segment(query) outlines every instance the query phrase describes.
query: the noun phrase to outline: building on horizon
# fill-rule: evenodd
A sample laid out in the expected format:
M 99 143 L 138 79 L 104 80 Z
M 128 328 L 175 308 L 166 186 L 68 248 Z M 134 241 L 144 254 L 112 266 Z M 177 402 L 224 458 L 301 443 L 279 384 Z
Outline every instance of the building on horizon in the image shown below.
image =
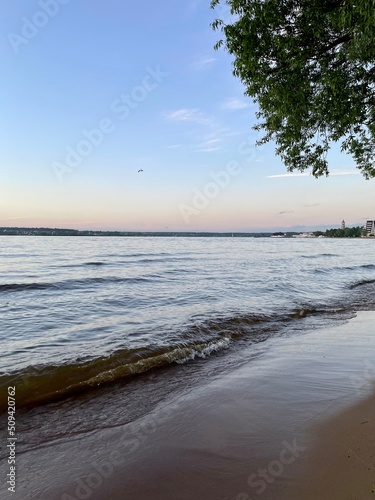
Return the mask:
M 345 230 L 346 226 L 345 220 L 342 220 L 341 227 L 342 230 Z
M 367 236 L 375 236 L 375 220 L 368 220 L 366 224 L 366 232 Z

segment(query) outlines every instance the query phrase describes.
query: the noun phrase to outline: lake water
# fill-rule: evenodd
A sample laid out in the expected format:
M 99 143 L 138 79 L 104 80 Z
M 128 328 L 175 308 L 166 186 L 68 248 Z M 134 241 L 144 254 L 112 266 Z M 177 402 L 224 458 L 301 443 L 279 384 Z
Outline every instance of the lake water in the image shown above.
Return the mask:
M 359 309 L 373 309 L 375 302 L 375 241 L 366 239 L 331 239 L 188 237 L 0 237 L 0 328 L 2 343 L 0 370 L 1 406 L 5 403 L 4 391 L 8 385 L 17 385 L 17 405 L 29 411 L 53 401 L 70 408 L 76 399 L 108 397 L 127 383 L 126 397 L 130 398 L 126 418 L 147 410 L 149 404 L 181 386 L 195 385 L 202 378 L 241 361 L 244 352 L 255 355 L 268 346 L 266 341 L 277 335 L 298 335 L 309 329 L 336 321 L 343 321 Z M 113 411 L 109 420 L 114 423 L 124 418 L 124 413 Z

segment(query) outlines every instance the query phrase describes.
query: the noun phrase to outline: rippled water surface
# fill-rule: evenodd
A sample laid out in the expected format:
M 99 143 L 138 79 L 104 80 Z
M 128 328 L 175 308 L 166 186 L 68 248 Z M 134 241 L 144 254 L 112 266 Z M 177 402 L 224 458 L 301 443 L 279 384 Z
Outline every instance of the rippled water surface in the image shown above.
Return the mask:
M 279 327 L 309 315 L 316 316 L 348 310 L 353 307 L 370 307 L 374 302 L 375 264 L 375 241 L 364 239 L 223 238 L 147 237 L 118 238 L 101 237 L 0 237 L 0 329 L 2 341 L 0 368 L 1 386 L 13 381 L 22 382 L 26 390 L 20 396 L 24 402 L 38 402 L 173 363 L 184 363 L 195 358 L 209 358 L 210 354 L 277 333 Z

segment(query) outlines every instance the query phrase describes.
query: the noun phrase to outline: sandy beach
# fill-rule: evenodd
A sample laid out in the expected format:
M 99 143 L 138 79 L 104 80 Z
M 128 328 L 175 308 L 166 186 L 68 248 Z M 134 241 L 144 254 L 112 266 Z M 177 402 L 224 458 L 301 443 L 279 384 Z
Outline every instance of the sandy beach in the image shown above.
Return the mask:
M 242 365 L 173 400 L 167 400 L 147 416 L 123 426 L 105 429 L 89 434 L 79 434 L 73 439 L 43 444 L 17 457 L 17 496 L 6 491 L 3 483 L 0 498 L 52 500 L 92 499 L 171 500 L 255 500 L 303 499 L 366 500 L 375 496 L 371 491 L 374 480 L 374 398 L 373 394 L 375 339 L 373 332 L 375 313 L 362 312 L 349 322 L 326 329 L 313 330 L 303 335 L 274 339 L 259 357 L 248 362 L 244 352 Z M 110 406 L 103 411 L 111 412 Z
M 326 422 L 317 426 L 313 434 L 314 439 L 312 449 L 308 454 L 304 473 L 298 479 L 295 486 L 291 487 L 285 499 L 330 500 L 330 499 L 351 500 L 372 500 L 375 496 L 375 391 L 369 398 L 341 413 Z

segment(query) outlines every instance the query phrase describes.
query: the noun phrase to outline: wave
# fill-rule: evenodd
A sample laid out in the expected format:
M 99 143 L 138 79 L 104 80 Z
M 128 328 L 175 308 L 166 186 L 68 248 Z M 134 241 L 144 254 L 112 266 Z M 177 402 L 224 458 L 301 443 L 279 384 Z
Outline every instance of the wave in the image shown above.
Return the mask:
M 169 346 L 156 347 L 150 346 L 128 349 L 120 349 L 108 355 L 99 357 L 86 361 L 79 360 L 66 364 L 44 365 L 30 366 L 24 369 L 0 375 L 0 411 L 4 411 L 4 405 L 7 387 L 11 385 L 17 386 L 17 406 L 29 406 L 42 404 L 57 400 L 107 384 L 138 375 L 147 371 L 164 367 L 174 364 L 182 364 L 198 358 L 206 358 L 229 347 L 232 343 L 241 339 L 248 343 L 256 343 L 263 342 L 295 321 L 299 321 L 308 316 L 343 313 L 345 309 L 306 306 L 287 311 L 281 314 L 269 315 L 258 315 L 252 314 L 217 318 L 188 326 L 183 333 L 184 342 Z
M 369 270 L 375 270 L 375 264 L 362 264 L 364 265 L 348 266 L 337 266 L 322 268 L 318 268 L 313 270 L 312 272 L 315 273 L 320 273 L 325 274 L 338 271 L 348 271 Z
M 345 271 L 350 270 L 358 270 L 363 269 L 368 270 L 375 269 L 375 264 L 363 264 L 365 265 L 350 266 L 336 267 L 332 269 Z
M 311 271 L 314 274 L 328 274 L 332 272 L 332 268 L 326 268 L 324 269 L 315 269 Z
M 86 262 L 82 265 L 89 266 L 102 266 L 107 265 L 107 263 L 99 261 L 97 262 Z
M 80 288 L 91 285 L 113 283 L 134 283 L 149 282 L 151 281 L 150 277 L 124 278 L 112 276 L 113 277 L 95 277 L 71 280 L 67 280 L 56 282 L 49 282 L 17 283 L 0 284 L 0 292 L 14 292 L 34 290 L 45 290 L 47 289 L 62 290 Z M 155 276 L 151 277 L 155 280 Z
M 293 319 L 304 318 L 308 316 L 324 314 L 328 312 L 337 312 L 337 310 L 332 310 L 328 311 L 327 309 L 319 308 L 305 307 L 307 308 L 297 308 L 287 315 L 287 317 Z M 341 309 L 340 312 L 342 311 Z
M 204 342 L 194 342 L 168 347 L 153 348 L 149 347 L 119 350 L 108 356 L 104 356 L 85 362 L 79 362 L 68 364 L 30 367 L 11 374 L 1 375 L 0 380 L 0 391 L 1 397 L 0 410 L 5 411 L 6 392 L 9 386 L 17 386 L 17 406 L 28 406 L 50 402 L 56 400 L 95 388 L 101 385 L 110 383 L 154 369 L 176 363 L 181 364 L 197 358 L 204 358 L 229 346 L 231 341 L 230 337 L 223 337 Z
M 153 258 L 145 258 L 137 260 L 131 261 L 132 260 L 124 261 L 124 263 L 136 263 L 140 264 L 157 263 L 182 262 L 180 261 L 195 261 L 196 259 L 197 258 L 189 257 L 157 257 Z
M 12 283 L 10 284 L 4 284 L 0 285 L 0 292 L 14 292 L 18 291 L 37 290 L 43 290 L 53 288 L 57 288 L 57 283 Z
M 106 266 L 112 266 L 127 265 L 136 263 L 139 264 L 162 263 L 188 261 L 192 261 L 197 260 L 193 257 L 185 256 L 187 257 L 171 256 L 168 254 L 155 254 L 155 257 L 153 257 L 148 254 L 131 254 L 126 256 L 120 255 L 115 256 L 127 257 L 127 260 L 116 260 L 111 262 L 97 261 L 92 261 L 80 263 L 70 264 L 59 264 L 52 266 L 55 268 L 75 268 L 91 266 L 95 267 Z M 144 258 L 138 259 L 138 257 L 148 257 Z M 164 257 L 163 255 L 167 255 L 169 256 Z
M 71 264 L 59 264 L 51 266 L 51 267 L 56 268 L 73 268 L 89 266 L 104 266 L 113 265 L 113 263 L 112 262 L 94 261 L 91 261 L 87 262 Z
M 305 255 L 301 255 L 300 258 L 311 259 L 316 259 L 322 257 L 340 257 L 340 255 L 339 254 L 327 253 L 320 253 L 322 254 Z
M 354 289 L 363 286 L 373 284 L 375 283 L 375 279 L 371 279 L 369 280 L 362 280 L 353 284 L 349 285 L 350 290 L 351 289 Z

